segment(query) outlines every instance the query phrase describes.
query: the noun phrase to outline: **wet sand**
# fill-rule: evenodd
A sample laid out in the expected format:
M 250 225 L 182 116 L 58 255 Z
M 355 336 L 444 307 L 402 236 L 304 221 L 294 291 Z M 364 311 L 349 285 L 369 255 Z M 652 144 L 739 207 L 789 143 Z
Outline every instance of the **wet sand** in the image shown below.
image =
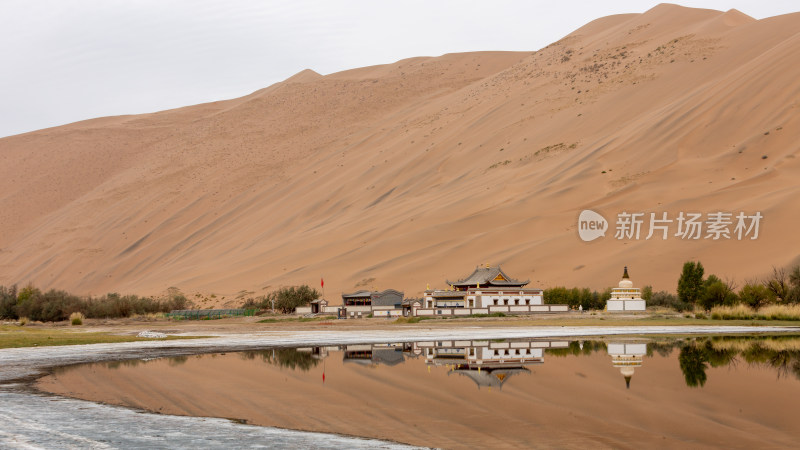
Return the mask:
M 36 387 L 57 394 L 169 414 L 237 418 L 253 424 L 378 438 L 419 445 L 453 448 L 474 447 L 610 447 L 617 448 L 652 447 L 794 447 L 800 435 L 793 418 L 796 398 L 800 398 L 800 384 L 796 379 L 777 378 L 774 371 L 743 365 L 708 370 L 708 381 L 703 388 L 686 388 L 675 351 L 668 357 L 646 357 L 642 367 L 637 368 L 629 390 L 610 357 L 602 352 L 586 357 L 557 357 L 546 354 L 544 364 L 529 366 L 530 372 L 511 376 L 500 389 L 479 389 L 473 381 L 442 366 L 427 368 L 422 359 L 410 359 L 396 366 L 364 366 L 343 362 L 341 354 L 336 352 L 307 371 L 287 369 L 263 361 L 257 354 L 250 360 L 240 353 L 194 356 L 179 360 L 162 359 L 138 364 L 95 364 L 55 373 L 40 380 Z

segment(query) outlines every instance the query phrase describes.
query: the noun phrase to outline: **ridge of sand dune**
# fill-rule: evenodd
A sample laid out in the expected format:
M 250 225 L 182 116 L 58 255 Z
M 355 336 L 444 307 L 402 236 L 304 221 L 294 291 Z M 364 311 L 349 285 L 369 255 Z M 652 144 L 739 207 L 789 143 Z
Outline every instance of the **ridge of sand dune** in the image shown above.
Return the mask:
M 283 81 L 287 83 L 290 82 L 298 83 L 309 82 L 317 80 L 323 76 L 310 69 L 305 69 L 292 76 Z
M 673 290 L 683 260 L 700 258 L 709 272 L 743 281 L 798 259 L 795 225 L 798 201 L 800 81 L 794 75 L 800 62 L 800 13 L 755 21 L 735 11 L 724 12 L 660 5 L 646 12 L 598 19 L 537 52 L 482 52 L 415 58 L 323 76 L 307 71 L 242 98 L 144 115 L 97 119 L 0 139 L 0 231 L 0 284 L 27 283 L 98 295 L 109 291 L 156 293 L 175 285 L 188 294 L 216 294 L 227 299 L 295 283 L 315 284 L 324 275 L 329 299 L 357 288 L 398 288 L 410 295 L 468 273 L 476 263 L 503 264 L 509 273 L 539 286 L 576 285 L 601 289 L 614 283 L 621 265 L 629 265 L 637 283 Z M 614 240 L 615 215 L 624 211 L 649 213 L 740 211 L 764 215 L 758 241 L 658 239 Z M 584 244 L 576 234 L 577 215 L 586 207 L 604 214 L 612 226 L 606 238 Z

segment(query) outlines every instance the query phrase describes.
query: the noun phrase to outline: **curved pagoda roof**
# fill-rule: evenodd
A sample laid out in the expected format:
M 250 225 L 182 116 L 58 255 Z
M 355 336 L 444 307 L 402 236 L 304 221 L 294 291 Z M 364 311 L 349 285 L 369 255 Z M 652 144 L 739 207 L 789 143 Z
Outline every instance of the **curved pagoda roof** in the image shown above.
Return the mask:
M 522 367 L 499 369 L 485 369 L 481 371 L 474 369 L 466 369 L 458 368 L 448 373 L 448 377 L 452 373 L 457 373 L 465 376 L 471 379 L 477 385 L 479 390 L 482 387 L 494 388 L 501 390 L 503 385 L 511 376 L 522 373 L 530 373 L 529 369 Z
M 478 266 L 471 275 L 461 280 L 454 282 L 447 281 L 448 284 L 454 286 L 462 288 L 476 287 L 479 285 L 482 287 L 521 287 L 528 284 L 530 280 L 521 281 L 513 279 L 504 273 L 500 267 L 484 267 Z

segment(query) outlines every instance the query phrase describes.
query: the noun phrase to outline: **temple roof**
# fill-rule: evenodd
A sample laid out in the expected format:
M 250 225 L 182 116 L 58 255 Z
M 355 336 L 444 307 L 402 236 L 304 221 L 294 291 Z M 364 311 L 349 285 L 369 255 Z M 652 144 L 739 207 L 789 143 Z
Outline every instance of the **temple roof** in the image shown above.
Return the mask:
M 403 292 L 398 291 L 393 289 L 387 289 L 383 291 L 376 291 L 360 290 L 353 293 L 343 293 L 342 296 L 344 298 L 371 298 L 383 296 L 389 294 L 391 294 L 403 296 Z
M 484 267 L 478 266 L 471 275 L 459 281 L 453 282 L 448 281 L 448 284 L 461 287 L 472 286 L 479 286 L 517 287 L 521 287 L 528 284 L 531 280 L 520 281 L 511 278 L 504 273 L 500 267 Z
M 463 375 L 471 379 L 475 382 L 479 389 L 482 387 L 494 387 L 498 389 L 502 389 L 502 385 L 512 376 L 521 373 L 527 373 L 531 372 L 527 368 L 521 367 L 516 368 L 500 369 L 488 369 L 480 371 L 473 369 L 458 369 L 448 372 L 448 376 L 451 373 L 458 373 L 459 375 Z

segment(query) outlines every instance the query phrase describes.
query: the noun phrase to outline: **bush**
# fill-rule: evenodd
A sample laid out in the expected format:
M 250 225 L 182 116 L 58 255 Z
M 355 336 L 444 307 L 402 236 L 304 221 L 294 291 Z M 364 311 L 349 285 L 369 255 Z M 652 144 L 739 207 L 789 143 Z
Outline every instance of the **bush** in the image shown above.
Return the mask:
M 17 288 L 15 284 L 11 288 L 7 288 L 4 286 L 0 286 L 0 318 L 7 319 L 17 319 L 18 317 L 16 312 L 17 294 Z
M 660 291 L 652 294 L 651 298 L 647 303 L 648 306 L 661 306 L 670 308 L 679 311 L 692 311 L 693 307 L 691 304 L 680 301 L 677 296 L 665 291 Z
M 758 309 L 772 302 L 776 299 L 769 290 L 762 284 L 754 282 L 747 282 L 741 289 L 739 293 L 739 299 L 741 303 L 755 309 Z
M 766 320 L 788 320 L 795 321 L 800 320 L 800 306 L 796 305 L 771 305 L 763 308 L 757 312 L 757 317 Z
M 76 326 L 82 325 L 85 318 L 85 317 L 82 313 L 78 312 L 73 312 L 75 313 L 70 314 L 69 319 L 71 323 L 71 325 Z
M 712 318 L 719 320 L 750 320 L 754 319 L 767 320 L 779 320 L 796 321 L 800 320 L 800 305 L 774 305 L 766 306 L 757 311 L 747 305 L 742 304 L 734 306 L 723 306 L 712 308 Z
M 724 282 L 714 275 L 710 275 L 708 279 L 705 281 L 701 296 L 697 303 L 705 310 L 711 310 L 714 306 L 727 305 L 734 305 L 739 303 L 739 299 L 733 290 L 732 284 Z
M 771 294 L 776 300 L 776 302 L 781 303 L 787 302 L 788 298 L 790 297 L 791 289 L 790 281 L 787 280 L 787 275 L 785 269 L 781 268 L 780 269 L 773 266 L 773 270 L 772 275 L 764 279 L 762 283 L 767 290 L 771 292 Z
M 556 288 L 545 289 L 543 295 L 544 304 L 566 304 L 572 309 L 577 309 L 582 305 L 584 310 L 591 309 L 601 310 L 605 308 L 606 302 L 610 298 L 611 292 L 610 288 L 601 293 L 585 288 L 575 288 L 569 289 L 565 287 L 554 287 Z
M 641 294 L 641 298 L 647 302 L 648 303 L 651 301 L 653 293 L 653 289 L 651 285 L 646 285 L 642 290 Z
M 19 320 L 19 326 L 23 326 L 27 325 L 30 321 L 30 319 L 26 317 L 20 317 Z
M 274 299 L 275 309 L 285 313 L 293 313 L 297 307 L 307 305 L 312 301 L 320 297 L 319 292 L 306 285 L 294 286 L 286 288 L 282 288 L 267 295 L 264 299 L 264 304 L 271 304 Z
M 729 306 L 718 306 L 711 309 L 711 318 L 717 320 L 751 320 L 757 318 L 753 309 L 745 305 L 739 304 L 741 305 Z
M 16 285 L 9 289 L 0 285 L 0 317 L 13 319 L 23 317 L 38 321 L 54 321 L 71 320 L 71 314 L 79 312 L 85 317 L 97 318 L 128 317 L 134 315 L 140 315 L 169 312 L 175 309 L 186 309 L 189 304 L 188 299 L 173 287 L 166 298 L 157 299 L 132 295 L 124 296 L 115 293 L 111 293 L 98 298 L 76 296 L 66 292 L 52 289 L 44 293 L 30 284 L 17 292 Z

